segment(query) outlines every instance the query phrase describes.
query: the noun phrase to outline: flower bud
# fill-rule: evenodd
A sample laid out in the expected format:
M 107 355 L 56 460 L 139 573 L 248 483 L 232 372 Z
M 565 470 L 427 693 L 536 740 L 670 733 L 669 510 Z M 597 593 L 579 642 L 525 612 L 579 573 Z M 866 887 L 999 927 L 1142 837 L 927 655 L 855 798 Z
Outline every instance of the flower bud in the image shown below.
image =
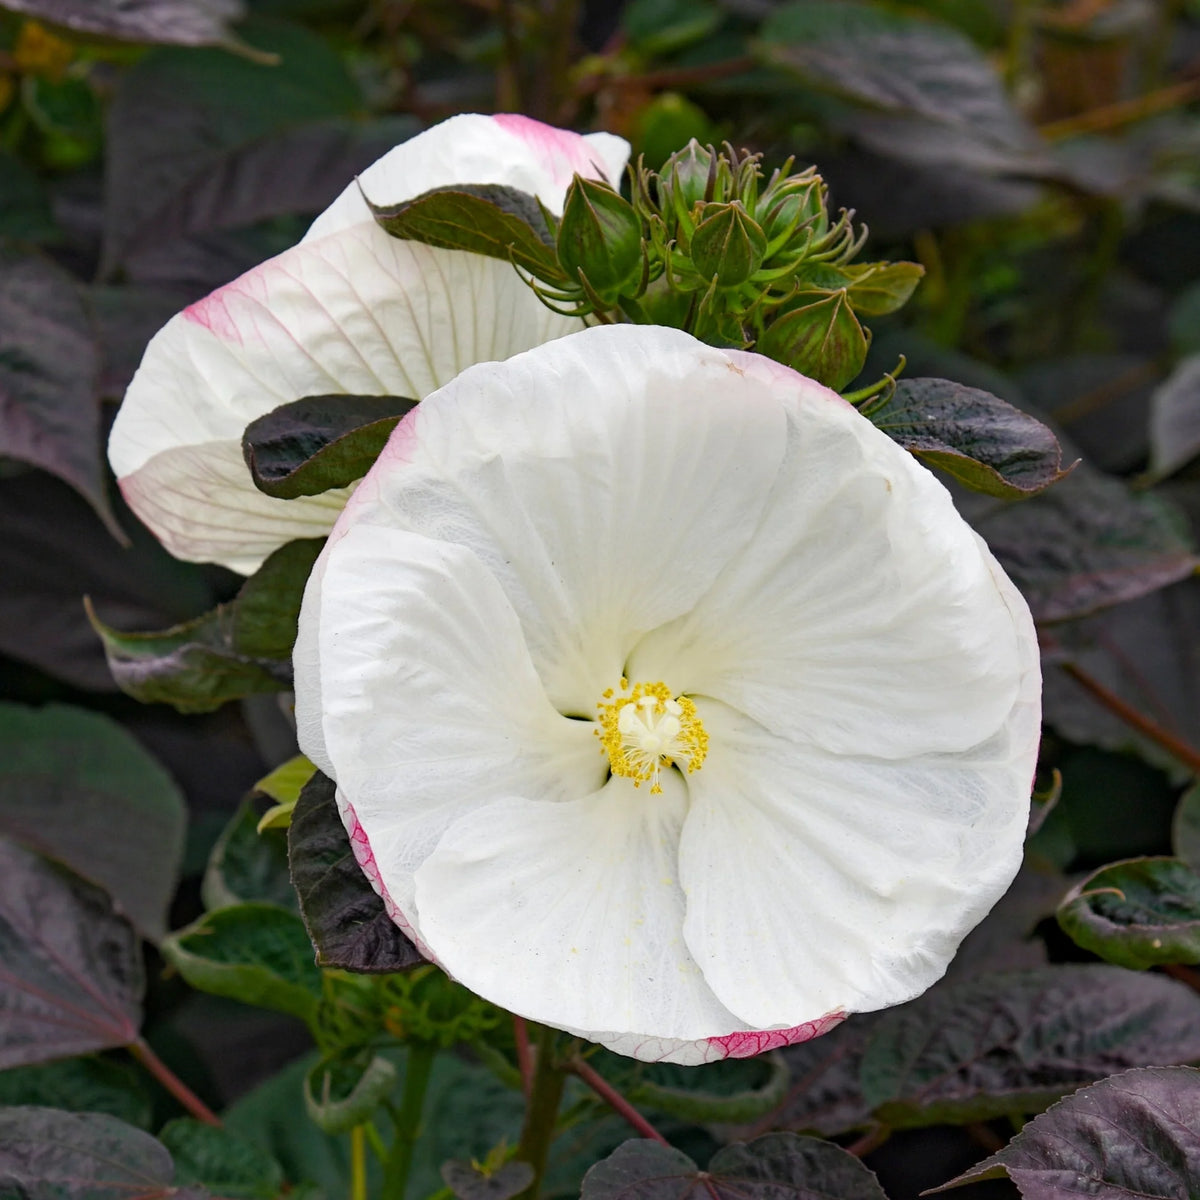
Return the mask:
M 713 198 L 708 194 L 710 176 L 713 169 L 714 153 L 702 146 L 693 138 L 687 145 L 669 158 L 658 175 L 663 211 L 689 212 L 699 203 Z
M 697 226 L 691 240 L 690 251 L 693 266 L 699 275 L 706 279 L 716 278 L 718 287 L 735 287 L 747 281 L 761 265 L 766 249 L 766 238 L 762 230 L 748 215 L 739 201 L 726 204 L 706 206 L 704 218 Z
M 607 184 L 576 176 L 568 189 L 557 239 L 557 252 L 560 264 L 574 281 L 582 273 L 595 293 L 605 300 L 613 300 L 625 290 L 636 290 L 642 271 L 642 234 L 640 222 L 632 205 Z
M 868 338 L 852 310 L 845 288 L 828 293 L 811 292 L 800 295 L 797 306 L 775 318 L 754 347 L 757 351 L 835 390 L 842 390 L 861 372 L 868 346 Z

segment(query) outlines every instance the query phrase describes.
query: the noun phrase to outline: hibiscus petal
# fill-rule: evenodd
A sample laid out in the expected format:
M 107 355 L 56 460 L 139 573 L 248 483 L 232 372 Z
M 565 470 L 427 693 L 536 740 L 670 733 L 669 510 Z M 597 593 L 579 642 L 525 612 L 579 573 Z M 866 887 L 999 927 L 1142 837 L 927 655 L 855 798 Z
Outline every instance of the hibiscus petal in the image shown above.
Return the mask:
M 1012 709 L 1019 684 L 1019 639 L 1034 637 L 1029 620 L 1018 626 L 997 587 L 984 545 L 956 513 L 948 493 L 916 460 L 825 388 L 747 355 L 749 368 L 788 403 L 787 456 L 761 520 L 711 591 L 684 618 L 649 635 L 630 659 L 632 677 L 679 679 L 679 689 L 718 698 L 785 738 L 829 751 L 897 758 L 966 749 L 989 737 Z
M 616 779 L 592 795 L 561 803 L 513 797 L 473 812 L 450 827 L 416 875 L 416 901 L 421 934 L 447 970 L 467 986 L 503 1006 L 537 1021 L 550 1021 L 592 1036 L 602 1030 L 654 1030 L 660 1037 L 688 1040 L 720 1035 L 739 1022 L 714 999 L 682 938 L 684 902 L 675 867 L 680 829 L 686 809 L 686 791 L 676 774 L 656 796 Z
M 589 725 L 562 717 L 550 706 L 530 662 L 516 618 L 494 579 L 469 550 L 395 530 L 359 523 L 331 541 L 306 591 L 297 659 L 297 718 L 303 744 L 340 785 L 370 841 L 383 884 L 397 906 L 424 937 L 412 905 L 412 875 L 453 820 L 514 793 L 565 799 L 577 790 L 601 785 L 605 764 Z
M 687 779 L 692 802 L 681 840 L 679 873 L 688 898 L 684 935 L 715 994 L 747 1024 L 763 1027 L 835 1010 L 869 1011 L 911 999 L 940 978 L 963 937 L 1003 894 L 1020 865 L 1038 737 L 1038 659 L 1027 649 L 1022 656 L 1022 688 L 1009 718 L 983 743 L 962 754 L 915 756 L 907 761 L 836 755 L 781 739 L 735 711 L 710 701 L 700 705 L 712 748 L 702 770 Z
M 313 224 L 306 238 L 318 237 L 373 218 L 364 196 L 379 205 L 395 205 L 432 189 L 457 184 L 501 184 L 535 195 L 555 213 L 561 213 L 565 191 L 576 173 L 588 178 L 604 178 L 618 187 L 631 148 L 625 140 L 605 132 L 583 136 L 515 114 L 459 114 L 401 144 L 364 171 Z
M 787 442 L 782 402 L 719 352 L 676 330 L 621 325 L 593 328 L 505 363 L 471 368 L 404 420 L 371 475 L 378 501 L 359 503 L 355 520 L 385 523 L 471 548 L 500 582 L 519 617 L 535 668 L 559 711 L 592 717 L 603 690 L 619 681 L 629 651 L 644 633 L 686 612 L 708 591 L 759 522 Z
M 113 426 L 108 457 L 133 510 L 179 558 L 217 562 L 247 573 L 288 537 L 317 535 L 330 529 L 345 495 L 282 502 L 259 494 L 241 460 L 240 438 L 247 423 L 277 406 L 306 396 L 332 393 L 383 394 L 423 398 L 471 363 L 505 357 L 581 327 L 579 322 L 554 315 L 536 299 L 509 264 L 461 252 L 443 250 L 394 239 L 369 223 L 301 244 L 270 260 L 176 316 L 152 340 Z

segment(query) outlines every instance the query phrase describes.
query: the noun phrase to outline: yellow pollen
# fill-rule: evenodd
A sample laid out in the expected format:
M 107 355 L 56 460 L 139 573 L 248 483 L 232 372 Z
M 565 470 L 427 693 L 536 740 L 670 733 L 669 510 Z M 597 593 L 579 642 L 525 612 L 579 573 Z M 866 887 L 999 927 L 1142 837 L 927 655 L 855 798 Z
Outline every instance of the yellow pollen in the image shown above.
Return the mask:
M 603 693 L 603 701 L 598 704 L 598 726 L 595 731 L 609 760 L 612 774 L 630 778 L 636 788 L 649 780 L 651 793 L 661 793 L 660 770 L 677 762 L 691 773 L 701 768 L 707 753 L 708 736 L 698 716 L 694 702 L 686 696 L 674 696 L 663 682 L 634 684 L 631 691 L 627 679 L 621 678 L 619 695 L 611 687 Z

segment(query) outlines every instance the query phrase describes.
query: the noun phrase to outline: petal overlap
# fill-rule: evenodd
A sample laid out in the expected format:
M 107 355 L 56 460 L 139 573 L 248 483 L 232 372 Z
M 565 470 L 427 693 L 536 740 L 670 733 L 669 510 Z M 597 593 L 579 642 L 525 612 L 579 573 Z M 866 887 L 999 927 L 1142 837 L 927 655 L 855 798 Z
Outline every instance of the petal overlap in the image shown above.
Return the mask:
M 241 459 L 241 435 L 247 423 L 284 403 L 323 394 L 396 395 L 420 400 L 472 363 L 502 359 L 582 327 L 580 321 L 559 316 L 543 305 L 506 262 L 391 238 L 376 225 L 355 181 L 315 224 L 303 241 L 179 313 L 151 340 L 117 417 L 109 442 L 109 459 L 132 509 L 179 558 L 215 562 L 247 574 L 288 537 L 289 523 L 304 523 L 310 534 L 328 532 L 346 494 L 279 502 L 256 491 L 247 469 L 227 469 Z M 394 149 L 364 175 L 380 204 L 405 200 L 447 183 L 472 181 L 535 188 L 550 206 L 560 202 L 571 176 L 562 179 L 564 156 L 595 173 L 617 172 L 629 147 L 610 135 L 581 136 L 544 127 L 543 144 L 531 133 L 518 138 L 497 118 L 470 115 L 440 125 Z

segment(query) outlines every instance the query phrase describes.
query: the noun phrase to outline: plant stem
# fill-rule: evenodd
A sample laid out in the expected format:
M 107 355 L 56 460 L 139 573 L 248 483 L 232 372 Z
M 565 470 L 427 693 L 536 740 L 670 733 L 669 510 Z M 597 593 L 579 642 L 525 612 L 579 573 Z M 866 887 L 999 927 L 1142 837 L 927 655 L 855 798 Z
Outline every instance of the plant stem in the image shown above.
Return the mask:
M 1134 708 L 1076 664 L 1068 662 L 1060 664 L 1062 670 L 1082 686 L 1102 705 L 1132 728 L 1154 742 L 1195 773 L 1200 774 L 1200 751 L 1193 747 Z
M 533 1060 L 529 1038 L 527 1023 L 523 1017 L 513 1014 L 513 1026 L 517 1060 L 522 1082 L 522 1089 L 527 1099 L 531 1093 L 533 1078 Z
M 394 1119 L 394 1133 L 392 1145 L 383 1166 L 383 1180 L 379 1200 L 404 1200 L 412 1162 L 414 1146 L 419 1133 L 423 1108 L 431 1070 L 437 1049 L 431 1044 L 415 1042 L 409 1045 L 403 1093 L 400 1108 Z
M 550 1146 L 553 1140 L 566 1073 L 554 1060 L 555 1030 L 543 1027 L 538 1034 L 532 1087 L 527 1105 L 524 1123 L 515 1158 L 529 1163 L 534 1169 L 534 1180 L 518 1200 L 537 1200 L 540 1193 Z
M 367 1200 L 366 1157 L 366 1141 L 364 1125 L 357 1125 L 351 1131 L 351 1177 L 350 1200 Z
M 570 1062 L 570 1069 L 645 1138 L 654 1140 L 666 1145 L 668 1140 L 588 1063 L 579 1056 Z
M 223 1123 L 166 1065 L 142 1038 L 138 1038 L 127 1047 L 132 1056 L 147 1069 L 162 1086 L 196 1119 L 219 1128 Z

